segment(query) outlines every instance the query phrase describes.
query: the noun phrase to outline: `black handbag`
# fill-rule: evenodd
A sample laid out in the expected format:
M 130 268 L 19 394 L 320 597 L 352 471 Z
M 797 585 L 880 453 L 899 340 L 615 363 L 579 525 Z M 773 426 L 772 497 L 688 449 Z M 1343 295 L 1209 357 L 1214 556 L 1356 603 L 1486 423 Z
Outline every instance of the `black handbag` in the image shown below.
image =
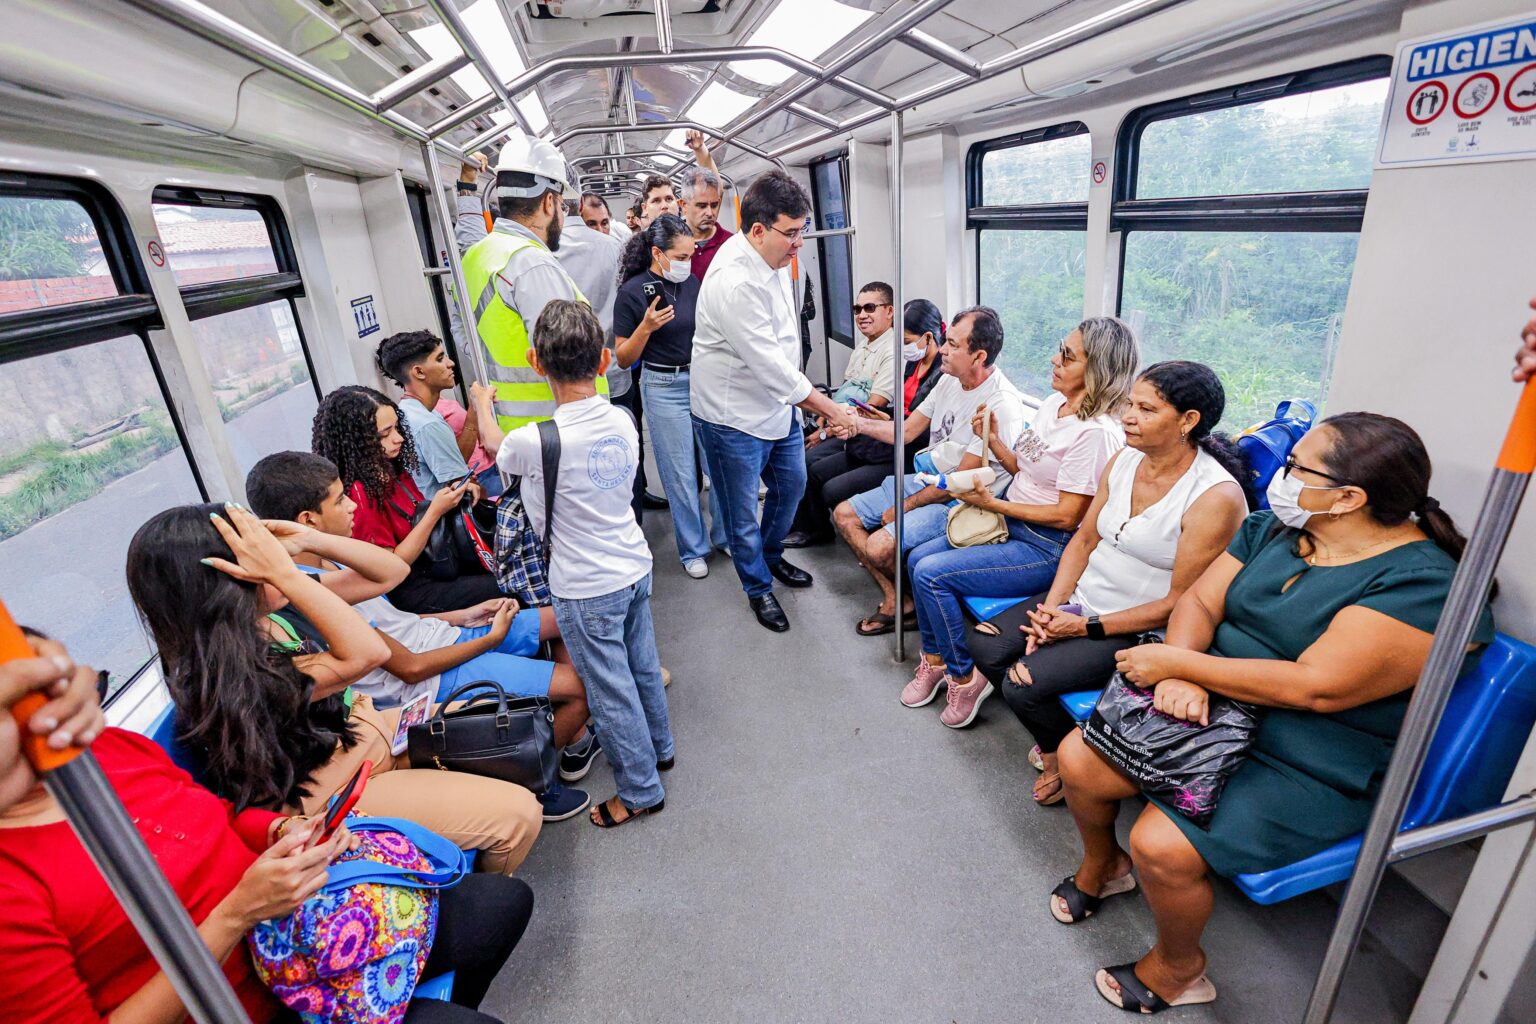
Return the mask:
M 547 697 L 512 697 L 496 682 L 478 681 L 459 686 L 426 722 L 410 727 L 407 733 L 407 754 L 412 767 L 464 772 L 512 782 L 540 795 L 548 791 L 557 781 L 557 758 L 553 734 L 553 711 Z M 456 708 L 449 705 L 471 691 L 480 691 L 465 704 Z
M 466 492 L 457 509 L 443 515 L 434 526 L 425 546 L 412 566 L 412 572 L 436 580 L 451 580 L 463 576 L 494 572 L 496 567 L 494 548 L 495 524 L 495 507 L 489 503 L 476 501 Z M 413 530 L 427 513 L 431 500 L 424 499 L 409 513 L 397 506 L 397 510 L 407 515 Z
M 1110 680 L 1083 729 L 1084 741 L 1124 774 L 1138 783 L 1145 795 L 1159 799 L 1202 828 L 1208 827 L 1226 782 L 1247 756 L 1259 719 L 1256 707 L 1213 694 L 1208 697 L 1208 725 L 1177 719 L 1154 709 L 1154 689 L 1137 687 L 1117 672 Z

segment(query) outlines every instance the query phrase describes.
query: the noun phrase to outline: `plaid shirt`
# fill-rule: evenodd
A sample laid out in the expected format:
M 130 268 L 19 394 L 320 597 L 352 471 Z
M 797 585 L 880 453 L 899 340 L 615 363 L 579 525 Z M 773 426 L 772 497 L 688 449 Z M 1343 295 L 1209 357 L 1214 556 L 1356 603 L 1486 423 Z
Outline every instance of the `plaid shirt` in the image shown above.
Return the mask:
M 531 525 L 520 494 L 520 481 L 514 479 L 498 503 L 495 534 L 496 576 L 499 587 L 505 593 L 515 597 L 526 607 L 550 606 L 551 599 L 542 551 L 542 543 Z

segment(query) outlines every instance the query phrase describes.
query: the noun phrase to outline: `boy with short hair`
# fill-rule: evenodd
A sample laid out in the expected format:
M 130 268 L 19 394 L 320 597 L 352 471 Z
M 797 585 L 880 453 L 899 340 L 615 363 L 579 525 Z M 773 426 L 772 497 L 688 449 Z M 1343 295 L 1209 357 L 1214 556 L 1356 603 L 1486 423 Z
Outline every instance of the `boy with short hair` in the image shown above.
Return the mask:
M 551 609 L 520 610 L 515 599 L 496 599 L 465 609 L 420 616 L 397 608 L 384 595 L 409 569 L 390 551 L 350 538 L 355 503 L 342 487 L 335 464 L 316 454 L 289 451 L 267 456 L 252 469 L 246 481 L 247 498 L 254 513 L 266 520 L 298 564 L 316 570 L 321 582 L 351 604 L 373 625 L 390 647 L 390 660 L 352 685 L 380 707 L 393 707 L 428 692 L 434 705 L 448 698 L 461 685 L 490 679 L 514 695 L 547 697 L 552 705 L 556 746 L 562 749 L 561 777 L 574 782 L 586 774 L 598 748 L 594 735 L 576 745 L 589 714 L 584 687 L 561 641 Z M 558 786 L 542 797 L 547 821 L 575 816 L 591 802 L 583 791 Z M 556 662 L 534 659 L 543 640 L 552 642 Z M 307 625 L 301 619 L 292 623 L 302 633 Z M 294 614 L 286 608 L 278 613 L 287 619 Z
M 664 792 L 658 772 L 672 768 L 674 747 L 650 610 L 652 557 L 629 504 L 639 457 L 638 433 L 628 414 L 598 394 L 596 383 L 611 359 L 597 318 L 584 303 L 556 299 L 546 306 L 535 325 L 529 365 L 549 382 L 557 404 L 553 421 L 559 432 L 560 449 L 547 568 L 555 615 L 577 670 L 587 684 L 591 710 L 617 782 L 618 795 L 593 809 L 589 818 L 600 827 L 612 827 L 663 809 Z M 522 495 L 535 531 L 545 533 L 546 516 L 540 425 L 531 423 L 503 436 L 492 414 L 493 391 L 477 385 L 472 388 L 487 446 L 496 448 L 499 469 L 523 477 Z
M 381 372 L 400 386 L 404 395 L 398 405 L 414 439 L 419 462 L 412 476 L 423 494 L 431 494 L 473 472 L 489 497 L 501 494 L 501 483 L 488 454 L 478 445 L 478 426 L 457 404 L 443 394 L 457 385 L 456 365 L 447 355 L 444 343 L 430 331 L 401 332 L 381 340 L 374 356 Z M 457 429 L 452 422 L 457 418 L 460 425 Z

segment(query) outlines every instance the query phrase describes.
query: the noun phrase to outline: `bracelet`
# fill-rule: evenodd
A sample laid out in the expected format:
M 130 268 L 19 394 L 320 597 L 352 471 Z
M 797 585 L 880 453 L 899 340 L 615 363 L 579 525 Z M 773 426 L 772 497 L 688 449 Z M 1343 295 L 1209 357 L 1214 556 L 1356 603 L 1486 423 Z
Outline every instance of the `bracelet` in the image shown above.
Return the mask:
M 292 823 L 296 816 L 287 816 L 280 819 L 277 823 L 273 832 L 272 841 L 274 844 L 282 839 L 289 825 Z

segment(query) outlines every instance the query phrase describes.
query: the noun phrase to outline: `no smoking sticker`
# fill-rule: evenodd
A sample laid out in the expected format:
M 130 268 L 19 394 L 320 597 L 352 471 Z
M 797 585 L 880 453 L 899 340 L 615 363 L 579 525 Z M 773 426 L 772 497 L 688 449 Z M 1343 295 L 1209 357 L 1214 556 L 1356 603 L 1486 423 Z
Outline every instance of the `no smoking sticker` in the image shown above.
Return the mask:
M 1106 162 L 1102 160 L 1094 161 L 1092 168 L 1092 180 L 1094 184 L 1103 184 L 1107 177 L 1107 166 Z
M 166 260 L 162 246 L 158 240 L 152 239 L 147 244 L 146 248 L 148 257 L 155 267 L 162 268 L 165 266 Z

